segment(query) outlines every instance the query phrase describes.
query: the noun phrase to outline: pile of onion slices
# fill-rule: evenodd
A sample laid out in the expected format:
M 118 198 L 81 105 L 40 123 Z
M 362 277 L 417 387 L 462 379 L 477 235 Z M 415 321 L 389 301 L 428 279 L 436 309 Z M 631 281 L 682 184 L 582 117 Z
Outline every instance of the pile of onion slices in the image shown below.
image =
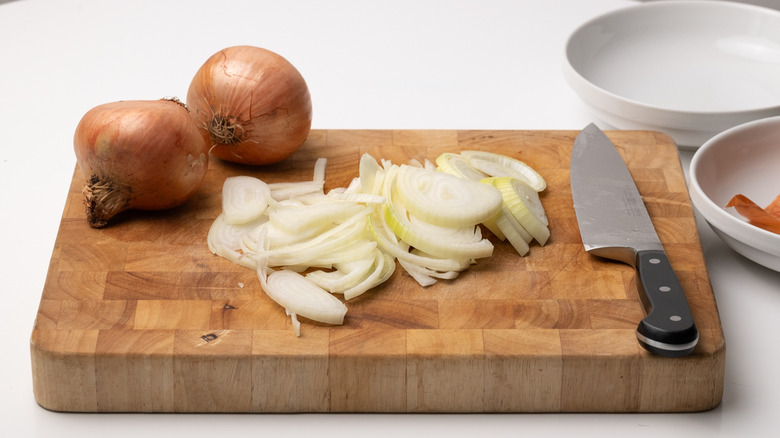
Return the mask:
M 442 154 L 434 163 L 413 161 L 399 165 L 383 160 L 379 162 L 367 154 L 361 157 L 358 176 L 346 187 L 324 191 L 326 159 L 316 160 L 312 180 L 271 184 L 251 176 L 236 176 L 225 179 L 222 194 L 222 210 L 209 229 L 207 242 L 211 252 L 257 272 L 262 288 L 269 297 L 283 307 L 291 318 L 296 335 L 300 336 L 299 316 L 325 324 L 342 324 L 348 308 L 336 295 L 341 295 L 348 301 L 387 281 L 396 270 L 396 262 L 424 288 L 442 279 L 453 279 L 477 261 L 492 256 L 493 244 L 482 233 L 482 224 L 500 240 L 508 240 L 521 256 L 527 254 L 532 239 L 544 246 L 549 236 L 548 221 L 538 194 L 547 186 L 542 177 L 524 163 L 499 154 L 476 151 L 465 151 L 459 154 Z

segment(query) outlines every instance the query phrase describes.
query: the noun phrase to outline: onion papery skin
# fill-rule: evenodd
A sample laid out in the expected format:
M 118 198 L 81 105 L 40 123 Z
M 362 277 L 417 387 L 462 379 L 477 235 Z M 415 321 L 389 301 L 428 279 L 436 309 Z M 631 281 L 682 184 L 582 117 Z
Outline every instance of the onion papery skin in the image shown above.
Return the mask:
M 210 57 L 197 71 L 190 85 L 186 101 L 198 126 L 211 137 L 212 147 L 211 152 L 222 160 L 251 165 L 263 165 L 277 163 L 292 155 L 307 139 L 312 124 L 312 104 L 308 86 L 299 71 L 283 57 L 266 49 L 250 46 L 234 46 L 221 50 Z
M 88 224 L 95 229 L 106 226 L 111 218 L 126 210 L 163 210 L 181 205 L 195 193 L 203 181 L 207 170 L 209 141 L 197 127 L 185 106 L 176 99 L 132 100 L 102 104 L 91 109 L 81 118 L 74 135 L 74 149 L 78 165 L 87 180 L 83 190 Z

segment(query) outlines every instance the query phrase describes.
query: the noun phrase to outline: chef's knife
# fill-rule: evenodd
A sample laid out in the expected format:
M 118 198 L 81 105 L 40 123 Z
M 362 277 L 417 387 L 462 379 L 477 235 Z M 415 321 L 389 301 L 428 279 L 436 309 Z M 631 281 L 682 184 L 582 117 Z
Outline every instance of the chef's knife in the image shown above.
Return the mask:
M 586 251 L 594 255 L 626 263 L 636 268 L 638 291 L 647 316 L 639 323 L 636 333 L 639 343 L 646 349 L 656 354 L 671 357 L 681 357 L 692 353 L 698 341 L 698 334 L 688 302 L 677 277 L 672 268 L 641 197 L 625 163 L 612 143 L 596 125 L 590 123 L 576 138 L 571 156 L 570 179 L 576 217 Z

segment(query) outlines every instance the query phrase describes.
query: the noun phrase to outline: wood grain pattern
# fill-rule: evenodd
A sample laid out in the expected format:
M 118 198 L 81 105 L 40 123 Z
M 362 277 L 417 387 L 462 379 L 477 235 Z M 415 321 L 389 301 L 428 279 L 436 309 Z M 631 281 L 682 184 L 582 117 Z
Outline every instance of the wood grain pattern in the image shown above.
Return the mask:
M 725 343 L 677 150 L 669 136 L 646 131 L 608 131 L 630 168 L 686 292 L 702 336 L 694 355 L 680 359 L 659 358 L 646 352 L 636 343 L 635 327 L 643 315 L 631 267 L 593 257 L 584 252 L 572 206 L 568 167 L 575 131 L 470 131 L 314 130 L 302 149 L 281 164 L 255 168 L 212 160 L 203 188 L 182 207 L 162 212 L 127 212 L 109 227 L 98 230 L 87 227 L 81 201 L 82 178 L 77 168 L 68 196 L 31 339 L 34 394 L 40 405 L 51 410 L 97 412 L 633 412 L 708 410 L 718 405 L 722 396 L 725 359 Z M 301 338 L 295 337 L 285 311 L 263 294 L 255 273 L 209 253 L 205 241 L 208 228 L 220 210 L 222 182 L 229 175 L 254 175 L 269 182 L 309 180 L 316 157 L 328 157 L 326 189 L 346 186 L 357 173 L 359 157 L 364 153 L 402 163 L 413 158 L 420 160 L 466 149 L 490 150 L 516 157 L 535 167 L 549 183 L 541 198 L 550 219 L 552 236 L 547 246 L 533 245 L 528 256 L 521 259 L 507 243 L 495 241 L 494 256 L 478 262 L 458 278 L 422 288 L 399 268 L 389 282 L 347 303 L 349 310 L 343 326 L 332 326 L 304 321 Z

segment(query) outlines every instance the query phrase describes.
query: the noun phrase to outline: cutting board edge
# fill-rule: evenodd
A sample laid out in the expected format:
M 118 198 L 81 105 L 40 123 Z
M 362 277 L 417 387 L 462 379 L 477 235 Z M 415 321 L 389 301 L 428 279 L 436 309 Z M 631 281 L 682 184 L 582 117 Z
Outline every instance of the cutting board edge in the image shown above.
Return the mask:
M 87 352 L 101 330 L 74 330 L 66 338 L 46 339 L 46 330 L 34 330 L 30 343 L 35 400 L 44 409 L 63 412 L 275 413 L 319 412 L 324 413 L 359 412 L 382 413 L 562 413 L 611 412 L 615 413 L 698 412 L 710 410 L 720 405 L 724 391 L 725 342 L 709 353 L 696 353 L 684 359 L 667 359 L 643 353 L 638 355 L 610 354 L 591 356 L 583 354 L 530 356 L 521 354 L 413 355 L 386 356 L 381 354 L 324 356 L 316 354 L 273 357 L 263 353 L 215 355 L 209 354 L 91 354 Z M 300 378 L 280 384 L 263 385 L 273 374 L 294 368 Z M 457 387 L 458 391 L 442 392 L 442 383 L 465 375 L 475 377 Z M 618 387 L 615 398 L 604 397 L 605 375 Z M 582 387 L 580 392 L 566 394 L 564 388 L 572 384 Z M 386 399 L 376 398 L 371 391 L 394 395 Z M 633 394 L 632 399 L 619 400 L 620 393 Z M 600 377 L 583 384 L 581 376 Z M 675 394 L 668 394 L 669 381 L 674 382 Z M 621 390 L 620 385 L 635 386 L 630 392 Z M 287 393 L 295 394 L 284 399 L 277 396 Z M 211 383 L 203 389 L 202 381 Z M 302 392 L 292 388 L 308 388 Z

